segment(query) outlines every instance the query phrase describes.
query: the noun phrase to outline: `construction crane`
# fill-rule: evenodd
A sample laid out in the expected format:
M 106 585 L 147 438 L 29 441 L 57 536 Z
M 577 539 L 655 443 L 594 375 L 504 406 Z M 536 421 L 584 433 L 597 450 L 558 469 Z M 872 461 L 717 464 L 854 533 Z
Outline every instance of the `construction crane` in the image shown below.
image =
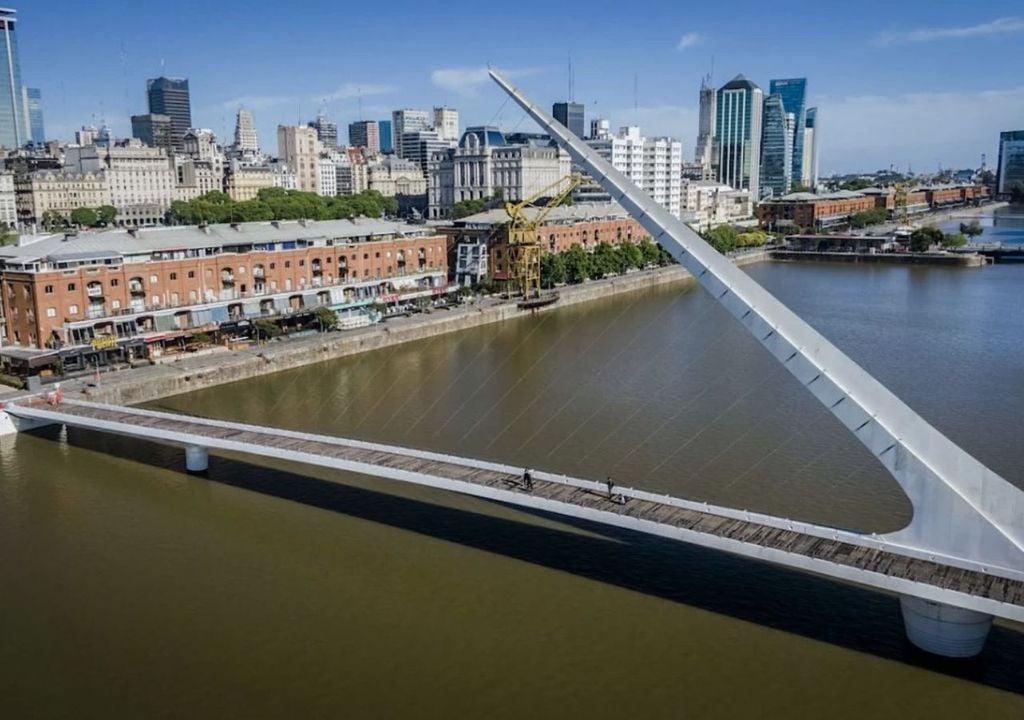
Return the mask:
M 584 175 L 576 174 L 557 181 L 517 203 L 506 202 L 505 209 L 510 219 L 508 228 L 509 276 L 509 293 L 518 292 L 521 296 L 519 307 L 531 309 L 555 302 L 558 298 L 557 292 L 542 293 L 540 281 L 540 261 L 543 248 L 536 232 L 552 210 L 563 202 L 585 179 Z M 538 207 L 533 204 L 545 197 L 549 198 L 546 204 Z M 527 214 L 527 207 L 535 210 L 532 216 Z
M 894 206 L 893 219 L 897 222 L 904 225 L 907 223 L 908 213 L 907 205 L 908 201 L 907 187 L 905 183 L 897 183 L 895 187 L 894 200 Z

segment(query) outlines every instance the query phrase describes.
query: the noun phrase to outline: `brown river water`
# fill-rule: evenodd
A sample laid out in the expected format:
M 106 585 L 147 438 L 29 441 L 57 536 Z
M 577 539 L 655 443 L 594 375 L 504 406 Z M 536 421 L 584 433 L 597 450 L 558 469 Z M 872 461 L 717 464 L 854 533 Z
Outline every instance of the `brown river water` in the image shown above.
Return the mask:
M 242 457 L 212 457 L 208 478 L 185 475 L 181 450 L 82 431 L 45 431 L 0 441 L 0 718 L 307 717 L 398 718 L 1024 718 L 1024 631 L 998 623 L 981 658 L 968 662 L 936 661 L 916 651 L 905 641 L 896 598 L 675 543 L 389 481 Z M 840 425 L 699 288 L 677 284 L 162 400 L 155 407 L 484 457 L 787 516 L 873 531 L 900 528 L 912 511 L 902 493 Z M 1024 445 L 1019 441 L 1024 392 L 1024 268 L 994 266 L 975 270 L 767 263 L 746 269 L 936 425 L 1009 480 L 1024 487 Z

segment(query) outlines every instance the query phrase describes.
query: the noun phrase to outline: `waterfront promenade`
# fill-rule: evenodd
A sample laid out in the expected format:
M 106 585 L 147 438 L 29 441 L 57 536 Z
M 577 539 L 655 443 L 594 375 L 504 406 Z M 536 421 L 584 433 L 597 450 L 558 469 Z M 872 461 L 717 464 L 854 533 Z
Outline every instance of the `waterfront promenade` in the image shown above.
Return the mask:
M 64 382 L 62 388 L 66 396 L 123 404 L 143 403 L 168 396 L 261 376 L 276 372 L 521 317 L 526 315 L 514 302 L 495 297 L 483 297 L 450 309 L 393 319 L 365 328 L 280 340 L 233 351 L 221 348 L 195 356 L 184 356 L 178 360 L 130 369 L 110 370 Z M 560 302 L 536 312 L 556 312 L 559 308 L 668 284 L 694 281 L 685 269 L 676 265 L 631 273 L 560 288 Z M 768 260 L 767 252 L 746 253 L 735 261 L 739 266 Z M 27 393 L 17 393 L 8 397 L 17 397 Z

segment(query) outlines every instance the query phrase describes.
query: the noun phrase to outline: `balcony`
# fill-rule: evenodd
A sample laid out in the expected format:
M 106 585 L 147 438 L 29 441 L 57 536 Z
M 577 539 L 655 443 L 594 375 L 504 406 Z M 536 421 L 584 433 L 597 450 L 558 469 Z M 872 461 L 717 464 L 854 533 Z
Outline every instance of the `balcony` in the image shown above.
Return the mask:
M 86 291 L 88 297 L 92 298 L 96 298 L 103 297 L 104 294 L 102 284 L 98 282 L 92 282 L 87 285 Z
M 221 274 L 221 280 L 223 285 L 228 286 L 233 286 L 235 283 L 235 277 L 233 273 L 229 271 L 223 271 Z
M 131 294 L 136 295 L 144 295 L 145 291 L 144 286 L 141 280 L 133 279 L 129 281 L 129 290 Z

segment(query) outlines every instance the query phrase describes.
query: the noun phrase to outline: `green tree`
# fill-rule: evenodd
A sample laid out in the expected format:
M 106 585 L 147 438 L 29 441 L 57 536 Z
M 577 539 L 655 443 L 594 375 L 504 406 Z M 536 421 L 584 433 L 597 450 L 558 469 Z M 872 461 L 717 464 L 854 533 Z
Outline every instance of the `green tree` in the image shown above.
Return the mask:
M 265 318 L 261 318 L 254 321 L 254 327 L 258 339 L 268 339 L 280 336 L 283 332 L 280 326 L 272 320 Z
M 0 222 L 0 247 L 10 245 L 16 244 L 18 240 L 18 234 L 8 227 L 7 223 Z
M 591 277 L 591 256 L 579 245 L 573 245 L 570 249 L 563 254 L 565 263 L 567 282 L 574 284 L 581 283 L 589 277 Z
M 888 211 L 883 208 L 875 208 L 873 209 L 864 211 L 853 214 L 850 219 L 850 225 L 854 228 L 860 228 L 883 223 L 888 219 Z
M 330 308 L 325 306 L 321 306 L 316 308 L 313 314 L 314 323 L 318 326 L 322 326 L 325 331 L 333 329 L 337 326 L 338 317 L 336 312 Z
M 40 220 L 40 222 L 44 229 L 51 232 L 68 226 L 68 221 L 63 215 L 53 210 L 45 210 Z
M 558 284 L 565 284 L 567 277 L 567 270 L 566 261 L 562 253 L 547 253 L 541 256 L 540 267 L 540 274 L 542 286 L 550 288 Z
M 844 183 L 840 185 L 840 189 L 852 191 L 858 191 L 872 186 L 872 181 L 865 178 L 856 178 L 852 180 Z
M 102 205 L 96 210 L 99 221 L 106 225 L 112 225 L 116 219 L 117 213 L 117 209 L 111 205 Z
M 606 275 L 613 274 L 618 272 L 618 263 L 615 251 L 610 244 L 601 241 L 594 249 L 592 255 L 592 260 L 590 268 L 590 278 L 597 279 Z
M 989 169 L 985 169 L 980 175 L 978 181 L 981 184 L 990 186 L 995 184 L 996 178 L 995 174 Z
M 771 239 L 771 235 L 764 231 L 755 229 L 747 232 L 737 234 L 737 247 L 758 247 L 765 244 Z
M 474 199 L 472 200 L 466 200 L 455 203 L 452 210 L 452 215 L 453 219 L 459 219 L 485 211 L 485 201 L 481 199 Z
M 739 235 L 735 228 L 728 225 L 721 225 L 707 231 L 703 234 L 703 238 L 713 247 L 720 252 L 724 254 L 733 250 L 738 246 L 739 240 Z
M 968 242 L 966 237 L 962 234 L 956 233 L 951 233 L 949 234 L 945 234 L 943 240 L 942 245 L 947 248 L 959 248 L 965 246 Z
M 810 192 L 812 191 L 810 187 L 799 182 L 793 182 L 791 186 L 791 193 L 795 193 Z
M 914 252 L 924 252 L 936 245 L 942 245 L 945 239 L 943 232 L 934 226 L 930 226 L 915 230 L 911 235 L 910 240 L 910 249 Z
M 623 272 L 630 268 L 641 268 L 646 264 L 642 250 L 635 244 L 628 241 L 624 241 L 617 246 L 616 250 L 620 258 L 620 266 Z
M 71 214 L 71 221 L 74 225 L 82 227 L 89 227 L 93 226 L 97 223 L 98 217 L 96 212 L 90 208 L 84 207 L 80 207 L 73 210 Z
M 641 253 L 643 258 L 643 265 L 646 266 L 658 264 L 661 256 L 661 249 L 648 237 L 642 239 L 637 246 Z
M 979 221 L 975 219 L 967 223 L 960 223 L 959 229 L 961 234 L 966 236 L 971 239 L 984 233 L 984 230 Z

